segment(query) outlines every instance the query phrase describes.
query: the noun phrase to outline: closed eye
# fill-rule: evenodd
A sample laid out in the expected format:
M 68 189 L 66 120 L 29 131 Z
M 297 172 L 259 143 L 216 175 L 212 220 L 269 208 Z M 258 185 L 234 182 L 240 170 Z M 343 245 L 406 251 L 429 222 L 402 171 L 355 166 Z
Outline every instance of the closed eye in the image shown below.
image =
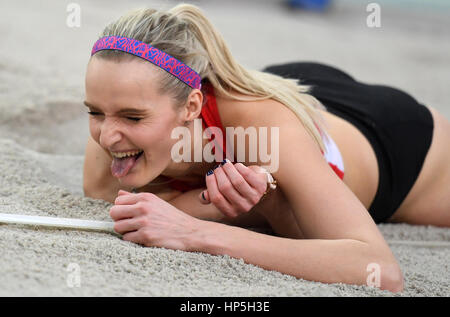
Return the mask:
M 141 120 L 141 118 L 125 117 L 129 120 L 131 120 L 137 122 Z
M 89 111 L 87 113 L 92 116 L 95 116 L 102 115 L 101 113 Z M 126 119 L 131 120 L 137 122 L 141 120 L 141 118 L 127 117 L 126 118 Z

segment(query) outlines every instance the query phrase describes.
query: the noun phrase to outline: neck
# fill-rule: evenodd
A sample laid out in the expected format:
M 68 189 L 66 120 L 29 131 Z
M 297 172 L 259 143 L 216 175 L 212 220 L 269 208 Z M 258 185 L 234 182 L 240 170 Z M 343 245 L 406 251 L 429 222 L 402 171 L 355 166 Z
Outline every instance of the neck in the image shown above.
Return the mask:
M 165 171 L 161 175 L 169 177 L 175 179 L 183 181 L 196 181 L 203 180 L 207 172 L 218 164 L 215 161 L 211 162 L 207 162 L 203 160 L 203 154 L 202 157 L 202 161 L 197 163 L 194 159 L 194 148 L 198 147 L 202 149 L 202 154 L 205 147 L 210 141 L 202 137 L 200 141 L 194 137 L 191 140 L 191 161 L 187 162 L 173 163 L 173 168 Z M 190 131 L 190 135 L 194 136 L 194 124 L 192 120 L 187 127 Z M 203 136 L 204 129 L 202 125 L 202 131 L 201 135 Z

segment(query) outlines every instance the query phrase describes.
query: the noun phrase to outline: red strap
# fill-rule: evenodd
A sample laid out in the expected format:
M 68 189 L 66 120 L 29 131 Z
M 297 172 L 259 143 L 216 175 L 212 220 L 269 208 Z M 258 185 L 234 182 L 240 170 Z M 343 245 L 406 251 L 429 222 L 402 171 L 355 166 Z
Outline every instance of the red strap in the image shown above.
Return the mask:
M 216 140 L 211 137 L 209 140 L 214 142 L 214 146 L 212 151 L 215 155 L 216 147 L 223 151 L 223 158 L 227 157 L 226 156 L 226 152 L 225 131 L 222 125 L 215 97 L 214 88 L 211 83 L 207 82 L 203 84 L 205 93 L 206 101 L 202 108 L 200 116 L 198 117 L 202 119 L 203 130 L 209 127 L 217 127 L 221 129 L 223 136 L 222 140 L 219 138 Z M 174 181 L 170 183 L 171 188 L 184 192 L 193 189 L 181 181 Z
M 344 175 L 344 173 L 334 164 L 329 162 L 330 167 L 332 168 L 340 179 L 343 179 Z

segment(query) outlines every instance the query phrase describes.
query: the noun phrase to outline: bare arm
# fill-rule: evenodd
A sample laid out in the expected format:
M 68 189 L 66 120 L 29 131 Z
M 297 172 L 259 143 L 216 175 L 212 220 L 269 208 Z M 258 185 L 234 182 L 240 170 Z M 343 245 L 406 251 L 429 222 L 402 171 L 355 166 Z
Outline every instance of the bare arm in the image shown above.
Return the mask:
M 244 127 L 280 127 L 279 152 L 279 169 L 272 173 L 285 194 L 287 200 L 292 208 L 293 219 L 307 239 L 292 239 L 265 235 L 247 230 L 218 223 L 202 221 L 191 243 L 192 250 L 216 254 L 226 254 L 270 270 L 274 270 L 301 278 L 329 283 L 338 282 L 365 285 L 369 274 L 368 266 L 373 264 L 380 269 L 380 287 L 394 292 L 403 290 L 403 277 L 399 266 L 388 246 L 366 209 L 353 193 L 333 172 L 320 152 L 318 147 L 293 112 L 283 105 L 269 100 L 269 104 L 263 107 L 259 104 L 245 106 L 246 111 L 235 118 L 234 125 Z M 278 210 L 273 210 L 266 213 L 267 219 L 275 216 Z M 271 115 L 263 114 L 261 108 L 271 109 Z M 248 148 L 245 157 L 249 157 Z M 264 165 L 261 161 L 255 165 Z
M 256 206 L 248 213 L 235 218 L 231 218 L 226 216 L 212 203 L 204 205 L 200 202 L 198 197 L 201 192 L 207 188 L 199 188 L 181 194 L 173 199 L 169 200 L 168 202 L 182 211 L 196 218 L 218 222 L 226 223 L 226 224 L 245 227 L 267 227 L 268 225 L 264 218 L 258 212 L 256 207 L 260 208 L 264 204 L 259 204 Z M 270 200 L 267 200 L 266 207 Z
M 312 281 L 317 281 L 325 283 L 342 283 L 362 285 L 366 285 L 369 274 L 367 270 L 370 263 L 376 263 L 380 269 L 380 288 L 394 292 L 402 291 L 401 280 L 398 273 L 398 266 L 384 256 L 383 252 L 378 253 L 367 243 L 350 239 L 340 239 L 326 240 L 322 239 L 298 240 L 267 235 L 240 228 L 212 222 L 203 221 L 198 229 L 195 237 L 191 242 L 191 251 L 204 252 L 216 255 L 228 255 L 235 258 L 242 258 L 247 263 L 256 265 L 268 270 L 274 270 L 300 278 Z
M 336 239 L 330 240 L 320 239 L 298 240 L 303 236 L 296 222 L 294 215 L 285 202 L 280 204 L 281 192 L 274 192 L 264 200 L 255 206 L 248 214 L 233 218 L 225 217 L 213 204 L 205 205 L 198 202 L 198 194 L 205 189 L 200 188 L 185 193 L 168 202 L 190 215 L 203 220 L 194 237 L 191 241 L 191 251 L 198 251 L 218 255 L 227 255 L 237 258 L 243 258 L 245 262 L 256 265 L 268 270 L 274 270 L 308 280 L 330 283 L 344 283 L 366 285 L 370 273 L 369 264 L 374 263 L 380 267 L 380 288 L 395 292 L 401 291 L 397 264 L 385 256 L 384 251 L 377 254 L 370 244 L 361 241 L 349 239 Z M 266 235 L 237 227 L 268 226 L 262 214 L 266 216 L 271 223 L 277 224 L 277 228 L 272 229 L 283 237 Z
M 196 218 L 218 222 L 230 225 L 248 228 L 270 229 L 277 234 L 283 237 L 299 239 L 305 238 L 302 233 L 295 220 L 292 209 L 279 186 L 276 190 L 272 190 L 256 205 L 247 213 L 234 218 L 227 217 L 212 203 L 206 205 L 199 202 L 198 195 L 207 188 L 196 189 L 181 194 L 175 198 L 168 201 L 168 202 L 182 211 Z

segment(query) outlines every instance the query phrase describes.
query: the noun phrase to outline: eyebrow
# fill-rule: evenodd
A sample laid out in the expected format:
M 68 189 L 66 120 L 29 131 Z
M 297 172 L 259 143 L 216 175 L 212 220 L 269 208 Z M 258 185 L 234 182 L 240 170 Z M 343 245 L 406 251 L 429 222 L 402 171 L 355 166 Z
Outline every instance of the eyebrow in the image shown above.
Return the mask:
M 147 110 L 142 109 L 130 108 L 124 108 L 126 109 L 122 109 L 118 111 L 117 110 L 117 114 L 128 113 L 139 114 L 143 114 L 147 113 Z M 99 110 L 96 106 L 89 103 L 85 101 L 83 101 L 84 105 L 87 107 L 97 110 Z

